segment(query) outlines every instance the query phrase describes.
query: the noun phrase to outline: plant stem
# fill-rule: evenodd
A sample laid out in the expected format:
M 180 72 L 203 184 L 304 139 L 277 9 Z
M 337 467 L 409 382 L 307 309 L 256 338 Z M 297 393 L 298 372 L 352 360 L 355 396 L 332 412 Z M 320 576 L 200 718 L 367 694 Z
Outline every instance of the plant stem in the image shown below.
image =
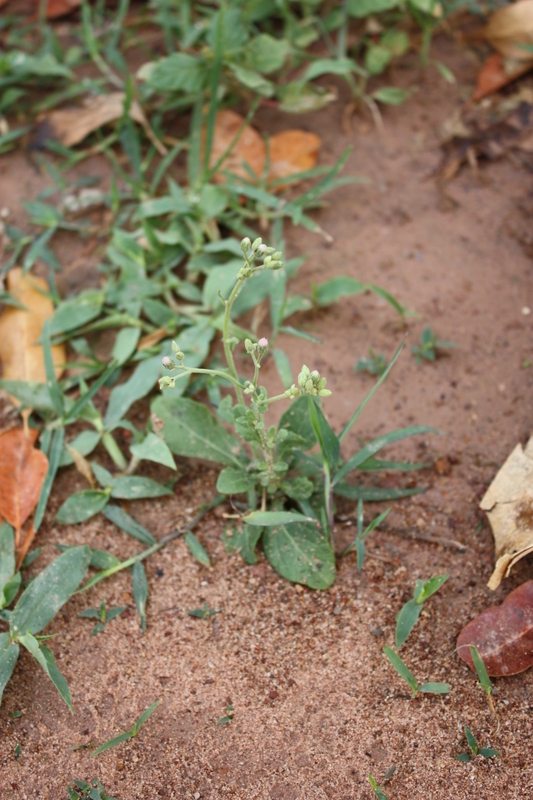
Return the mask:
M 110 432 L 105 432 L 102 437 L 102 443 L 115 464 L 121 471 L 125 471 L 127 469 L 128 463 Z
M 233 382 L 236 388 L 237 398 L 240 404 L 244 404 L 244 399 L 243 390 L 239 381 L 237 372 L 229 339 L 229 327 L 231 319 L 231 312 L 232 306 L 241 289 L 245 279 L 244 277 L 240 277 L 237 281 L 230 295 L 229 299 L 225 301 L 225 310 L 223 326 L 223 343 L 226 360 L 230 371 L 233 377 Z

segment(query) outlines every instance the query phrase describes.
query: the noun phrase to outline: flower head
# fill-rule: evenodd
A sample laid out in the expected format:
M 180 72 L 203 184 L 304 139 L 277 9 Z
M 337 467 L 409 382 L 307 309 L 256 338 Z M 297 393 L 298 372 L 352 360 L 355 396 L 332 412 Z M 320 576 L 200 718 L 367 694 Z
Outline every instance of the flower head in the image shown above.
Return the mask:
M 267 339 L 264 337 L 263 337 L 258 341 L 258 345 L 260 348 L 264 348 L 268 347 L 268 339 Z

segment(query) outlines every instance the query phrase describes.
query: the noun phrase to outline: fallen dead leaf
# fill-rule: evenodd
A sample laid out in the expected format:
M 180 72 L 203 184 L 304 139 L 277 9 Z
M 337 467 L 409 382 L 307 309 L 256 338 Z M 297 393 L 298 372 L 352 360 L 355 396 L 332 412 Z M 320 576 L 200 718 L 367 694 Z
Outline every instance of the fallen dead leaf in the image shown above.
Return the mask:
M 98 129 L 121 118 L 123 114 L 126 95 L 122 92 L 115 92 L 105 95 L 90 96 L 84 99 L 82 106 L 70 108 L 53 110 L 40 118 L 34 134 L 35 141 L 39 144 L 43 143 L 50 139 L 54 139 L 66 147 L 71 147 L 83 141 L 89 134 Z M 157 138 L 151 129 L 140 105 L 134 100 L 131 104 L 129 111 L 130 117 L 144 128 L 147 136 L 162 155 L 166 154 L 167 150 Z
M 500 53 L 494 53 L 485 61 L 478 76 L 476 87 L 472 96 L 472 101 L 476 102 L 506 86 L 513 81 L 533 69 L 533 60 L 529 61 L 519 61 L 507 59 Z
M 490 589 L 496 589 L 503 578 L 508 576 L 514 564 L 526 555 L 533 552 L 533 437 L 531 437 L 525 449 L 519 444 L 515 448 L 500 469 L 480 503 L 480 508 L 486 511 L 492 528 L 495 544 L 496 566 L 488 584 Z
M 30 515 L 35 510 L 48 469 L 48 460 L 45 454 L 34 447 L 38 432 L 34 429 L 29 429 L 28 434 L 22 428 L 15 428 L 0 435 L 0 517 L 4 518 L 15 530 L 15 543 L 18 551 L 24 544 L 22 537 L 22 527 Z
M 75 10 L 81 6 L 81 0 L 47 0 L 46 7 L 46 17 L 49 19 L 54 19 L 68 14 Z
M 168 327 L 163 326 L 146 335 L 140 339 L 137 349 L 140 351 L 150 348 L 161 341 L 169 335 Z
M 46 379 L 42 347 L 38 342 L 46 319 L 52 315 L 54 308 L 52 301 L 45 294 L 50 288 L 44 279 L 23 273 L 22 268 L 14 268 L 8 272 L 6 281 L 9 292 L 25 306 L 27 310 L 6 306 L 0 316 L 0 359 L 2 366 L 4 379 L 30 381 L 44 383 Z M 65 346 L 61 344 L 52 346 L 52 356 L 57 377 L 61 375 L 66 358 Z M 16 398 L 10 398 L 16 406 L 21 404 Z
M 533 666 L 533 581 L 528 581 L 509 594 L 501 606 L 488 608 L 466 625 L 457 640 L 457 650 L 459 657 L 469 665 L 471 669 L 475 669 L 470 651 L 471 644 L 477 648 L 489 675 L 495 677 L 515 675 Z
M 85 477 L 90 485 L 91 489 L 95 489 L 95 479 L 90 464 L 80 452 L 68 444 L 65 445 L 68 452 L 72 458 L 78 472 Z
M 533 53 L 527 48 L 533 45 L 533 0 L 520 0 L 518 2 L 507 5 L 494 13 L 483 31 L 484 36 L 504 57 L 518 61 L 524 61 L 533 60 Z
M 269 139 L 269 165 L 267 182 L 273 181 L 312 169 L 316 164 L 321 143 L 321 139 L 314 134 L 298 129 L 293 129 L 274 135 Z M 222 184 L 226 180 L 221 171 L 227 171 L 246 180 L 250 180 L 250 170 L 259 178 L 263 176 L 267 159 L 267 150 L 264 140 L 252 126 L 246 125 L 237 141 L 220 166 L 213 180 Z M 244 120 L 242 116 L 231 110 L 226 109 L 219 112 L 216 118 L 210 162 L 210 167 L 214 167 L 231 146 L 242 127 Z M 277 191 L 284 187 L 276 186 Z

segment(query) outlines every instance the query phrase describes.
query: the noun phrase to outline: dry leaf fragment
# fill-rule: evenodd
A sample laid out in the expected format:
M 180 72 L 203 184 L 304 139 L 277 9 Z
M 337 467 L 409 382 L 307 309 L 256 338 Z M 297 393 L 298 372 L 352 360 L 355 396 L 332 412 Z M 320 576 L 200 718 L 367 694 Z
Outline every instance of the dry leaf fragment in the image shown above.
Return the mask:
M 520 0 L 518 2 L 508 5 L 498 10 L 491 16 L 487 25 L 482 32 L 485 37 L 504 57 L 518 61 L 524 61 L 533 60 L 533 53 L 527 48 L 533 45 L 533 0 Z
M 21 268 L 13 268 L 7 275 L 7 287 L 10 293 L 25 306 L 27 310 L 6 306 L 0 316 L 0 359 L 2 366 L 4 379 L 30 381 L 44 383 L 46 379 L 42 347 L 38 342 L 46 319 L 52 315 L 54 308 L 52 301 L 44 293 L 49 291 L 49 287 L 45 280 L 28 274 L 24 274 Z M 57 377 L 62 373 L 66 357 L 65 345 L 52 345 L 52 355 Z M 11 398 L 15 405 L 21 405 L 17 399 Z
M 71 457 L 78 472 L 85 477 L 89 484 L 92 490 L 95 488 L 95 479 L 90 464 L 80 452 L 66 442 L 66 448 Z
M 46 17 L 49 19 L 54 19 L 68 14 L 77 9 L 81 4 L 81 0 L 47 0 L 46 7 Z
M 85 98 L 81 107 L 77 107 L 54 110 L 41 117 L 35 132 L 35 142 L 42 143 L 49 139 L 54 139 L 66 147 L 71 147 L 81 142 L 92 132 L 123 117 L 126 95 L 122 92 L 114 92 L 106 95 L 89 96 Z M 143 127 L 148 137 L 161 154 L 165 155 L 167 151 L 152 131 L 141 107 L 135 99 L 130 105 L 129 114 L 132 119 Z
M 312 169 L 316 164 L 321 143 L 321 139 L 314 134 L 297 129 L 282 132 L 271 137 L 269 143 L 269 168 L 267 181 L 272 181 Z M 213 180 L 220 183 L 225 182 L 225 176 L 220 172 L 227 171 L 246 180 L 250 180 L 250 169 L 258 179 L 264 175 L 267 153 L 265 143 L 260 135 L 252 126 L 246 125 L 236 143 L 222 163 Z M 210 162 L 210 167 L 214 167 L 231 145 L 244 123 L 244 117 L 228 109 L 218 112 L 215 124 Z
M 504 58 L 501 53 L 494 53 L 485 61 L 478 76 L 475 90 L 472 96 L 472 101 L 476 102 L 504 87 L 529 71 L 533 69 L 533 60 L 524 62 Z
M 500 469 L 480 503 L 480 508 L 486 511 L 491 525 L 495 541 L 496 566 L 488 584 L 490 589 L 496 589 L 503 578 L 508 576 L 514 564 L 533 550 L 533 437 L 531 437 L 525 449 L 519 444 L 515 448 Z
M 21 528 L 33 512 L 38 502 L 42 486 L 48 470 L 48 459 L 43 452 L 33 447 L 38 434 L 36 430 L 30 428 L 29 437 L 22 428 L 8 430 L 0 436 L 0 516 L 15 528 L 15 541 L 17 549 L 22 545 Z
M 458 656 L 474 669 L 470 648 L 471 644 L 477 648 L 489 675 L 494 677 L 514 675 L 527 669 L 533 665 L 533 581 L 528 581 L 509 594 L 501 606 L 489 608 L 468 623 L 459 636 L 457 642 Z

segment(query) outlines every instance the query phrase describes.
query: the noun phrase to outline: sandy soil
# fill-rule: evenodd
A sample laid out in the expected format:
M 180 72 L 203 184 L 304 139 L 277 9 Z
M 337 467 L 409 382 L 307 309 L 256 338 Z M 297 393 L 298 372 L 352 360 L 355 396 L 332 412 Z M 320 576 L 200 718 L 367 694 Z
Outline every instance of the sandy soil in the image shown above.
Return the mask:
M 123 800 L 215 800 L 370 800 L 369 772 L 380 782 L 393 764 L 397 771 L 384 788 L 391 800 L 491 800 L 533 797 L 532 722 L 533 672 L 495 681 L 500 732 L 473 675 L 454 653 L 456 637 L 467 621 L 532 576 L 532 558 L 521 561 L 511 578 L 493 596 L 485 586 L 493 565 L 493 539 L 477 503 L 510 450 L 531 433 L 533 370 L 520 367 L 532 355 L 533 307 L 533 264 L 531 258 L 531 175 L 506 159 L 475 172 L 467 168 L 442 193 L 431 174 L 440 161 L 437 130 L 475 78 L 476 63 L 447 40 L 437 42 L 438 56 L 456 72 L 459 86 L 449 86 L 431 71 L 405 107 L 387 110 L 382 138 L 368 122 L 356 117 L 351 138 L 342 132 L 342 101 L 324 113 L 287 122 L 310 128 L 324 138 L 322 163 L 331 163 L 349 143 L 354 147 L 345 172 L 370 178 L 372 182 L 337 190 L 316 218 L 334 238 L 333 245 L 297 230 L 287 236 L 287 255 L 310 254 L 295 284 L 303 291 L 311 282 L 346 273 L 384 286 L 420 316 L 408 319 L 408 343 L 393 374 L 366 411 L 344 450 L 395 427 L 416 423 L 434 425 L 444 433 L 398 446 L 391 455 L 423 458 L 432 466 L 406 481 L 429 487 L 426 494 L 396 503 L 384 526 L 368 542 L 369 557 L 360 576 L 353 554 L 341 562 L 336 586 L 320 594 L 279 580 L 262 556 L 253 568 L 225 552 L 222 541 L 223 519 L 213 512 L 196 531 L 215 564 L 210 571 L 194 562 L 179 539 L 149 561 L 148 631 L 142 636 L 134 609 L 129 576 L 124 574 L 69 602 L 51 626 L 54 652 L 71 688 L 75 709 L 72 717 L 45 676 L 23 655 L 5 692 L 0 715 L 0 797 L 24 800 L 63 800 L 68 777 L 100 777 L 108 792 Z M 354 364 L 370 347 L 391 356 L 405 333 L 391 309 L 372 295 L 349 299 L 321 314 L 302 316 L 298 323 L 324 340 L 320 347 L 287 337 L 283 341 L 295 370 L 304 362 L 321 370 L 334 394 L 324 405 L 333 425 L 340 427 L 373 383 L 371 377 L 353 374 Z M 395 614 L 411 594 L 416 579 L 448 571 L 451 579 L 428 604 L 402 655 L 419 680 L 449 681 L 450 697 L 409 699 L 405 686 L 382 655 L 383 644 L 393 644 Z M 62 472 L 39 537 L 44 553 L 34 565 L 39 569 L 55 554 L 55 542 L 88 543 L 126 557 L 136 546 L 102 517 L 65 530 L 52 517 L 70 492 L 85 487 L 73 469 Z M 158 538 L 192 517 L 199 503 L 213 496 L 216 473 L 184 462 L 173 499 L 132 505 L 131 510 Z M 21 153 L 0 158 L 1 201 L 22 221 L 19 199 L 31 199 L 48 182 Z M 409 349 L 427 324 L 459 346 L 436 362 L 417 367 Z M 94 759 L 79 745 L 101 743 L 123 730 L 158 697 L 163 701 L 137 738 Z M 97 637 L 90 638 L 91 622 L 75 618 L 83 608 L 98 605 L 105 596 L 108 605 L 128 604 L 128 611 Z M 465 749 L 462 725 L 467 723 L 482 745 L 501 749 L 500 758 L 460 764 L 452 756 Z M 354 504 L 340 507 L 337 537 L 348 544 L 353 531 Z M 221 611 L 209 621 L 192 619 L 185 612 L 206 602 Z M 258 118 L 271 132 L 288 125 L 283 116 L 266 109 Z M 392 77 L 400 86 L 417 80 L 417 71 L 407 65 Z M 231 725 L 216 725 L 230 703 L 235 710 Z M 277 387 L 274 369 L 264 368 L 264 383 Z M 81 166 L 87 173 L 99 170 L 94 162 Z M 380 484 L 397 485 L 389 475 Z

